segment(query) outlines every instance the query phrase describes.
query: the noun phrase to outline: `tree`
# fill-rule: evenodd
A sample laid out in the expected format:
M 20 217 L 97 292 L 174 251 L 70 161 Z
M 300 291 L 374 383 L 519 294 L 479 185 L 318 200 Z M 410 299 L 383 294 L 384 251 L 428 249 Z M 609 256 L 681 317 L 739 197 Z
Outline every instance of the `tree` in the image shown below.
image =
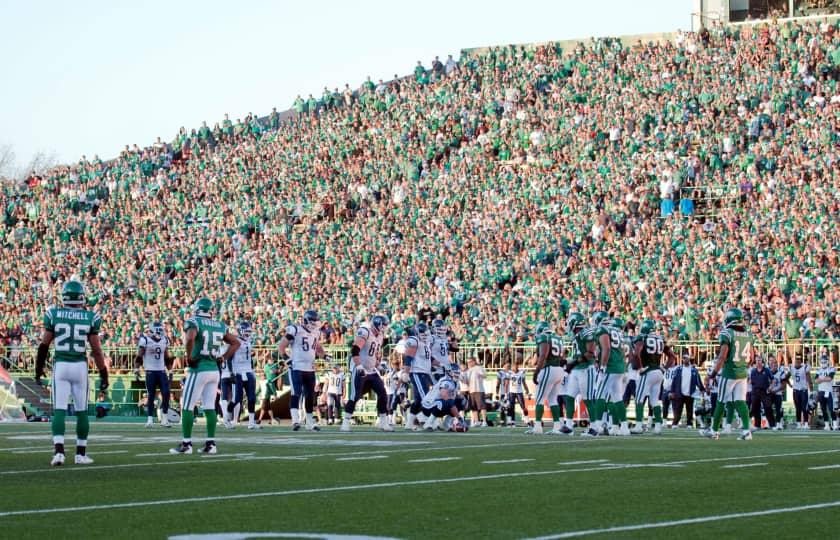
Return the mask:
M 16 155 L 11 145 L 7 144 L 0 145 L 0 180 L 7 181 L 14 179 L 16 175 Z

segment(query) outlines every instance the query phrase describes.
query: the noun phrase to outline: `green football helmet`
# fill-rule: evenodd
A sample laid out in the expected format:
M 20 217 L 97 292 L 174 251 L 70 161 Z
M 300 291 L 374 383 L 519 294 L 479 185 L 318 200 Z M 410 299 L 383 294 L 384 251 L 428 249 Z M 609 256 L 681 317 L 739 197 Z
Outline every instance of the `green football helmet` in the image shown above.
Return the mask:
M 729 328 L 733 326 L 744 326 L 744 319 L 743 314 L 741 310 L 737 308 L 729 308 L 724 315 L 724 327 Z
M 545 321 L 539 321 L 535 327 L 535 335 L 539 335 L 547 333 L 551 331 L 549 323 Z
M 601 325 L 606 322 L 609 316 L 608 312 L 604 311 L 597 311 L 591 315 L 591 323 L 593 326 L 597 326 Z
M 567 332 L 571 334 L 575 334 L 586 326 L 586 322 L 585 318 L 581 313 L 577 312 L 571 312 L 567 317 L 566 324 Z
M 211 312 L 213 308 L 213 301 L 206 297 L 198 298 L 193 307 L 194 314 L 198 316 L 209 317 L 211 316 Z
M 640 334 L 648 334 L 654 332 L 656 326 L 654 320 L 647 319 L 641 322 L 640 329 Z
M 64 283 L 62 290 L 62 301 L 64 306 L 71 307 L 80 307 L 86 304 L 85 290 L 83 285 L 80 281 L 74 280 Z
M 608 319 L 603 323 L 608 327 L 617 329 L 623 331 L 626 325 L 624 320 L 620 318 L 616 317 L 614 318 Z

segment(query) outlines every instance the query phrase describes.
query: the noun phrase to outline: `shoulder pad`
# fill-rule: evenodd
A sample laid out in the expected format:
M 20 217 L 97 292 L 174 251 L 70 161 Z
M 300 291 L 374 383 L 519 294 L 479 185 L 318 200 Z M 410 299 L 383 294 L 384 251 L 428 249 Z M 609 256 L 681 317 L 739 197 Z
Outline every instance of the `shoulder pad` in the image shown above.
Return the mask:
M 288 325 L 286 328 L 286 334 L 290 335 L 295 336 L 297 335 L 298 329 L 297 325 L 293 324 L 292 325 Z

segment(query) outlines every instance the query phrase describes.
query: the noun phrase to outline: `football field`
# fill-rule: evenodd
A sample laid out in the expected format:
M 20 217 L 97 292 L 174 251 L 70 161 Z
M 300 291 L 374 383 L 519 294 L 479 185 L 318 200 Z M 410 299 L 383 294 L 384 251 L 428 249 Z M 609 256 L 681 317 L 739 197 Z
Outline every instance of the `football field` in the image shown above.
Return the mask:
M 524 435 L 522 429 L 494 428 L 475 429 L 466 434 L 398 432 L 385 434 L 359 428 L 353 432 L 294 433 L 287 427 L 268 427 L 258 432 L 219 430 L 217 456 L 172 456 L 167 451 L 179 441 L 179 430 L 128 424 L 93 424 L 88 453 L 97 461 L 89 466 L 72 465 L 74 424 L 68 425 L 67 466 L 50 468 L 51 449 L 49 424 L 0 425 L 0 538 L 344 538 L 680 538 L 836 538 L 840 530 L 840 436 L 821 432 L 757 433 L 752 441 L 737 441 L 733 435 L 713 442 L 685 429 L 664 434 L 592 439 Z M 201 446 L 204 429 L 196 428 L 195 447 Z

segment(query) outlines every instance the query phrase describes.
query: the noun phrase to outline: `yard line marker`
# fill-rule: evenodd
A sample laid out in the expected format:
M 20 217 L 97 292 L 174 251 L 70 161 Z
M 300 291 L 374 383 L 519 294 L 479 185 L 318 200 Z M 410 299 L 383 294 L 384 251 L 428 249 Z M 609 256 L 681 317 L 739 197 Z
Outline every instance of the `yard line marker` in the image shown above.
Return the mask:
M 529 462 L 535 460 L 531 458 L 521 458 L 519 459 L 497 460 L 490 460 L 482 461 L 483 464 L 504 464 L 512 463 Z
M 595 460 L 589 460 L 577 461 L 565 462 L 557 463 L 560 465 L 581 465 L 586 464 L 603 463 L 607 463 L 610 461 L 606 459 L 599 459 Z
M 708 516 L 660 522 L 656 522 L 633 525 L 574 531 L 532 538 L 528 540 L 556 540 L 568 538 L 573 538 L 590 535 L 617 532 L 623 532 L 701 523 L 724 520 L 771 515 L 778 513 L 787 513 L 828 508 L 840 506 L 840 501 L 832 501 L 830 502 L 792 507 L 775 508 L 766 510 Z
M 336 461 L 358 461 L 365 460 L 384 459 L 390 456 L 382 455 L 372 455 L 370 456 L 356 456 L 336 458 Z
M 757 463 L 735 464 L 727 465 L 723 465 L 721 468 L 727 469 L 742 468 L 761 466 L 764 466 L 768 464 L 766 463 L 759 462 Z
M 629 468 L 615 465 L 585 468 L 538 471 L 523 471 L 460 477 L 448 477 L 435 479 L 325 487 L 319 488 L 305 488 L 281 491 L 250 493 L 188 498 L 139 501 L 109 504 L 3 511 L 0 511 L 0 518 L 15 516 L 131 508 L 214 501 L 250 499 L 308 494 L 314 494 L 425 485 L 510 478 L 517 478 L 618 470 Z M 630 530 L 641 528 L 663 527 L 678 524 L 701 522 L 750 516 L 752 513 L 714 516 L 685 521 L 655 523 L 630 526 Z M 711 462 L 729 459 L 753 459 L 759 457 L 771 457 L 814 455 L 840 452 L 840 449 L 831 450 L 758 456 L 747 456 L 727 458 L 714 458 L 690 460 L 694 463 Z M 840 506 L 840 500 L 819 505 L 764 511 L 754 515 L 759 515 Z M 217 463 L 221 460 L 187 460 L 162 461 L 156 464 Z M 610 528 L 562 534 L 577 536 L 613 531 Z M 122 465 L 78 468 L 69 467 L 64 470 L 92 470 L 123 467 Z M 544 539 L 565 538 L 571 536 L 549 536 Z M 24 471 L 5 471 L 0 474 L 19 473 Z M 46 468 L 35 471 L 58 470 L 58 468 Z M 229 460 L 244 462 L 247 458 Z M 685 462 L 670 462 L 671 465 Z M 625 530 L 619 526 L 618 531 Z M 643 467 L 660 464 L 650 464 Z
M 255 455 L 255 452 L 248 453 L 221 454 L 203 456 L 201 457 L 208 458 L 238 458 L 251 456 Z M 135 457 L 155 457 L 168 456 L 172 455 L 168 452 L 147 453 L 135 454 Z
M 94 456 L 110 454 L 118 454 L 129 453 L 129 450 L 113 450 L 109 451 L 93 451 L 90 455 Z M 46 450 L 40 449 L 42 450 L 18 451 L 11 453 L 16 455 L 20 454 L 43 453 L 53 454 L 56 451 L 53 449 Z
M 833 469 L 840 468 L 840 464 L 832 464 L 834 465 L 817 466 L 807 468 L 810 470 L 818 470 Z
M 419 459 L 408 460 L 407 463 L 421 463 L 440 462 L 458 460 L 462 459 L 459 457 L 441 457 L 437 458 L 433 458 Z

